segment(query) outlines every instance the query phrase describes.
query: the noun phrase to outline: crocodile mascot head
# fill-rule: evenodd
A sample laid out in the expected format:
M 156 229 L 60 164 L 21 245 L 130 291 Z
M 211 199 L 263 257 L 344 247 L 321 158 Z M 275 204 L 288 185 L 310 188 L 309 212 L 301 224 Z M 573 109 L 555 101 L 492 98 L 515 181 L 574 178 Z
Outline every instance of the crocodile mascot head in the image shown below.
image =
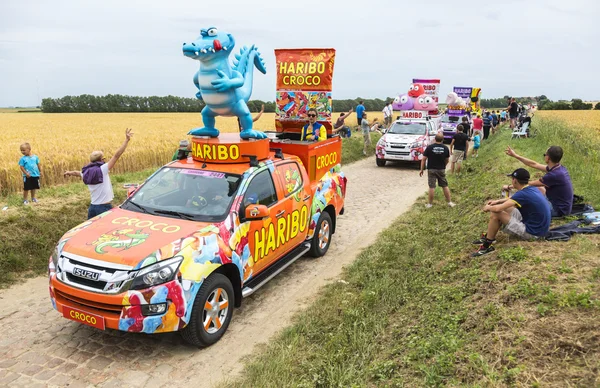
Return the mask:
M 189 134 L 195 136 L 203 136 L 218 137 L 220 131 L 215 128 L 215 116 L 235 116 L 239 119 L 241 130 L 240 135 L 242 139 L 256 138 L 261 139 L 267 137 L 264 133 L 253 129 L 253 120 L 247 105 L 252 91 L 253 70 L 255 66 L 261 73 L 266 74 L 264 62 L 255 46 L 243 47 L 236 56 L 232 66 L 229 62 L 229 56 L 235 45 L 235 40 L 231 34 L 219 32 L 215 27 L 200 30 L 200 36 L 193 42 L 183 44 L 183 52 L 185 56 L 200 62 L 200 67 L 194 76 L 194 83 L 198 90 L 195 97 L 204 101 L 205 106 L 201 112 L 204 126 L 191 130 Z

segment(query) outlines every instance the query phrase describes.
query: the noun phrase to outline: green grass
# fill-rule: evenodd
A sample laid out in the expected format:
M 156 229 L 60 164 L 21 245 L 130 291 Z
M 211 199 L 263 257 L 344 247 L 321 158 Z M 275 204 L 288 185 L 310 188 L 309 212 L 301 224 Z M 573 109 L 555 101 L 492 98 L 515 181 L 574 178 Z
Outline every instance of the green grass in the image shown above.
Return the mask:
M 37 194 L 41 204 L 34 206 L 22 206 L 22 193 L 11 194 L 2 198 L 0 208 L 8 206 L 8 211 L 0 211 L 0 288 L 5 287 L 15 282 L 21 276 L 33 276 L 46 272 L 49 256 L 60 237 L 68 230 L 86 220 L 89 203 L 89 193 L 87 187 L 81 183 L 48 187 L 44 187 L 42 182 L 42 190 Z M 141 183 L 156 169 L 147 169 L 139 172 L 111 175 L 115 197 L 114 204 L 121 203 L 126 197 L 126 191 L 123 187 L 123 183 Z M 363 158 L 363 136 L 354 132 L 351 138 L 343 139 L 342 162 L 346 165 Z M 374 147 L 380 136 L 372 135 L 373 144 L 370 148 L 368 156 L 374 155 Z
M 342 153 L 342 164 L 349 164 L 364 158 L 363 152 L 364 146 L 364 141 L 363 136 L 361 131 L 354 131 L 353 129 L 351 138 L 343 138 Z M 381 135 L 377 133 L 371 133 L 371 145 L 372 146 L 368 147 L 367 157 L 375 156 L 375 147 Z
M 42 273 L 47 270 L 48 258 L 59 238 L 68 230 L 86 220 L 89 203 L 89 193 L 87 187 L 81 183 L 57 186 L 42 189 L 38 196 L 40 204 L 36 206 L 23 206 L 21 194 L 13 194 L 4 198 L 2 207 L 8 206 L 8 210 L 0 213 L 0 288 L 9 285 L 15 281 L 19 275 L 34 275 Z M 126 196 L 126 190 L 122 187 L 124 183 L 134 182 L 140 183 L 155 170 L 149 170 L 111 176 L 115 195 L 115 203 L 122 202 Z
M 343 275 L 343 282 L 330 283 L 315 303 L 296 316 L 293 324 L 248 362 L 241 378 L 226 383 L 232 387 L 250 387 L 472 386 L 530 385 L 535 386 L 596 386 L 600 358 L 598 314 L 600 310 L 600 266 L 597 253 L 600 246 L 600 235 L 578 236 L 567 242 L 521 242 L 500 233 L 495 253 L 474 260 L 468 256 L 476 248 L 469 243 L 485 228 L 488 218 L 480 209 L 487 200 L 498 197 L 501 185 L 507 183 L 506 173 L 519 167 L 519 162 L 502 154 L 509 142 L 523 155 L 539 161 L 548 145 L 559 144 L 565 148 L 565 164 L 571 172 L 576 193 L 582 194 L 595 206 L 600 205 L 600 197 L 587 177 L 600 167 L 596 156 L 577 153 L 585 146 L 567 141 L 573 136 L 568 129 L 553 122 L 533 122 L 542 133 L 533 139 L 511 141 L 508 128 L 483 143 L 479 157 L 467 159 L 463 176 L 450 178 L 450 187 L 457 207 L 448 210 L 439 191 L 432 209 L 424 210 L 425 197 L 379 236 L 376 243 L 364 250 Z M 600 145 L 588 144 L 589 150 Z

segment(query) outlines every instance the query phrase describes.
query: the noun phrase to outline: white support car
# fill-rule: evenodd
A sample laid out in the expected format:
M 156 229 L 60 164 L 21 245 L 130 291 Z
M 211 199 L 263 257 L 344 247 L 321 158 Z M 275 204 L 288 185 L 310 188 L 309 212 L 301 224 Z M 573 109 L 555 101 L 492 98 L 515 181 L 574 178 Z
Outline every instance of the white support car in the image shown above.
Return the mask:
M 408 161 L 419 162 L 422 158 L 423 153 L 426 147 L 434 142 L 435 136 L 439 130 L 439 120 L 434 120 L 428 117 L 424 119 L 400 119 L 393 123 L 389 130 L 381 137 L 376 146 L 376 164 L 381 167 L 385 166 L 387 161 Z

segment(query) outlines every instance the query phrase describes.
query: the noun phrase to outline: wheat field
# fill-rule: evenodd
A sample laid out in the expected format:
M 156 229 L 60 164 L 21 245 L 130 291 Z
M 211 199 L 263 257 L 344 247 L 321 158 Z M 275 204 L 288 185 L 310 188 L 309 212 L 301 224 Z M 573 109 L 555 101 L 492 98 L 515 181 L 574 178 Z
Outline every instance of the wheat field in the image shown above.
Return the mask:
M 570 127 L 581 130 L 588 131 L 600 138 L 600 110 L 578 111 L 580 110 L 572 111 L 536 111 L 535 116 L 549 119 L 560 120 Z
M 158 167 L 170 161 L 181 139 L 188 138 L 187 134 L 190 129 L 202 126 L 201 113 L 73 113 L 55 114 L 33 113 L 0 113 L 0 131 L 2 138 L 0 145 L 0 193 L 5 194 L 22 190 L 22 176 L 18 166 L 18 160 L 22 155 L 19 149 L 21 143 L 30 142 L 33 154 L 38 155 L 42 169 L 41 186 L 49 186 L 73 181 L 62 177 L 65 170 L 80 170 L 89 160 L 90 153 L 95 150 L 102 150 L 108 158 L 116 151 L 125 139 L 125 128 L 133 128 L 134 136 L 126 151 L 115 168 L 115 172 L 130 172 L 152 167 Z M 236 117 L 218 117 L 216 127 L 223 132 L 234 132 L 238 130 Z M 253 126 L 260 130 L 275 130 L 275 113 L 265 113 Z M 352 116 L 347 119 L 346 125 L 356 126 L 356 117 Z M 383 116 L 381 112 L 372 112 L 370 119 L 378 116 L 381 121 Z

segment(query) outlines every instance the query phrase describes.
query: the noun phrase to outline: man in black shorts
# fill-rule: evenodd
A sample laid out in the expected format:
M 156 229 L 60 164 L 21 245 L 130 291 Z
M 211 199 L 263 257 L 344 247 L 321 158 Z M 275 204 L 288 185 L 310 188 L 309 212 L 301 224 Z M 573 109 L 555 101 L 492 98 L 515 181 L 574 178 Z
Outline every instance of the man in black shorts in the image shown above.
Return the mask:
M 518 115 L 518 108 L 519 108 L 514 98 L 511 98 L 511 100 L 510 104 L 507 108 L 509 113 L 510 122 L 510 126 L 512 130 L 516 127 L 516 123 Z
M 426 208 L 431 208 L 434 196 L 436 182 L 442 189 L 447 202 L 448 206 L 453 207 L 456 205 L 451 201 L 451 197 L 446 178 L 445 170 L 450 158 L 450 153 L 448 148 L 443 143 L 444 138 L 443 133 L 440 132 L 436 134 L 435 143 L 428 146 L 424 152 L 421 163 L 420 175 L 422 178 L 426 163 L 427 164 L 429 192 L 428 195 L 428 203 L 426 204 Z

